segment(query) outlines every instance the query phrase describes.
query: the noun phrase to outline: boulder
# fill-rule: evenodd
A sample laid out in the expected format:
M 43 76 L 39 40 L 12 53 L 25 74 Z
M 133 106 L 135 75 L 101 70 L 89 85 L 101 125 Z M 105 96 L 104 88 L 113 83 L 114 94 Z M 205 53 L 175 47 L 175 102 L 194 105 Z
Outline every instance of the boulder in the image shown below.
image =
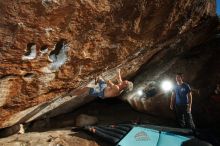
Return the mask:
M 88 126 L 89 125 L 93 125 L 97 123 L 98 121 L 98 119 L 96 117 L 87 115 L 85 114 L 80 114 L 80 115 L 76 117 L 75 122 L 75 126 L 80 127 Z
M 167 53 L 166 59 L 170 57 L 168 52 L 173 52 L 172 55 L 182 53 L 208 39 L 213 33 L 217 24 L 215 9 L 215 1 L 199 1 L 181 0 L 177 1 L 169 0 L 117 0 L 113 1 L 107 0 L 89 1 L 55 0 L 30 1 L 24 0 L 22 1 L 0 1 L 0 7 L 1 11 L 0 16 L 0 101 L 0 128 L 8 127 L 17 124 L 28 122 L 45 117 L 52 117 L 73 110 L 82 105 L 95 99 L 86 95 L 78 96 L 72 92 L 75 89 L 80 89 L 93 84 L 94 77 L 98 75 L 102 75 L 107 79 L 113 79 L 116 69 L 121 68 L 123 78 L 130 78 L 134 76 L 139 68 L 144 64 L 148 64 L 152 59 L 159 59 L 162 53 Z

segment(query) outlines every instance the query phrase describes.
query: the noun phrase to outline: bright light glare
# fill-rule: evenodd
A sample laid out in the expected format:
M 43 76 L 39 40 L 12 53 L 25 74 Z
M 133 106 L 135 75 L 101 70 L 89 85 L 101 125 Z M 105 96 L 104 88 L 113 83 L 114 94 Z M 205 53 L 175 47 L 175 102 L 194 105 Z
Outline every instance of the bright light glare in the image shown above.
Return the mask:
M 137 93 L 140 97 L 141 96 L 143 95 L 143 91 L 142 90 L 138 90 Z
M 172 83 L 169 81 L 163 81 L 161 85 L 162 89 L 165 91 L 170 91 L 173 87 Z

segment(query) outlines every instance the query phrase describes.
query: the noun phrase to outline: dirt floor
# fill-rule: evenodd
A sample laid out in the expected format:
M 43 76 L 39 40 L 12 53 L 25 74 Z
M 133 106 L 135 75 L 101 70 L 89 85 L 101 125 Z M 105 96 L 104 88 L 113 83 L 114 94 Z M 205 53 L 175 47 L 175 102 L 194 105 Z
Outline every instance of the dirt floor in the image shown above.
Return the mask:
M 77 145 L 88 146 L 110 146 L 111 144 L 106 143 L 100 139 L 92 136 L 87 133 L 80 131 L 76 132 L 72 132 L 70 128 L 74 127 L 76 117 L 81 114 L 85 114 L 93 116 L 99 119 L 97 124 L 115 124 L 119 123 L 126 122 L 138 121 L 144 123 L 148 123 L 158 125 L 162 125 L 176 127 L 175 121 L 168 119 L 162 119 L 162 118 L 138 112 L 132 109 L 128 104 L 116 99 L 110 100 L 97 100 L 85 105 L 70 113 L 65 114 L 49 119 L 46 118 L 41 120 L 35 121 L 24 126 L 26 130 L 25 134 L 16 134 L 12 136 L 5 138 L 0 139 L 0 144 L 5 146 L 10 145 L 57 145 L 58 144 L 63 145 L 73 145 L 79 146 Z

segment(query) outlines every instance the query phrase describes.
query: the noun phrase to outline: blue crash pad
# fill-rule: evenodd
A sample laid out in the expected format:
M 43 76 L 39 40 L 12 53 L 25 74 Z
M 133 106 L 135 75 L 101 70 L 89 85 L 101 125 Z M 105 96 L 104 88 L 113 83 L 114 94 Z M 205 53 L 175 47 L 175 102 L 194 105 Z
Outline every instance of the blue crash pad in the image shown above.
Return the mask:
M 189 138 L 182 136 L 170 133 L 165 132 L 161 132 L 156 130 L 151 129 L 142 127 L 133 127 L 131 131 L 118 143 L 118 146 L 181 146 L 182 142 L 183 142 L 190 139 Z

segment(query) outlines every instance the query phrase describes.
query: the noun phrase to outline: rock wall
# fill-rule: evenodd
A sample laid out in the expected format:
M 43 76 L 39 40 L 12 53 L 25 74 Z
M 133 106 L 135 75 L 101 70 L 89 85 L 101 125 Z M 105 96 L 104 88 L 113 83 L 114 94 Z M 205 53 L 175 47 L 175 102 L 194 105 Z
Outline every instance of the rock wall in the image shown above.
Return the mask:
M 180 0 L 181 1 L 169 0 L 102 0 L 79 0 L 75 1 L 69 0 L 44 0 L 40 1 L 28 0 L 22 0 L 20 1 L 0 1 L 0 110 L 0 128 L 7 127 L 19 122 L 25 122 L 38 113 L 37 118 L 50 111 L 55 109 L 59 112 L 52 114 L 53 116 L 70 110 L 93 99 L 86 100 L 86 98 L 81 99 L 74 96 L 64 96 L 71 90 L 88 85 L 93 80 L 94 76 L 102 74 L 106 78 L 112 79 L 117 68 L 121 68 L 123 77 L 129 78 L 133 76 L 142 64 L 146 63 L 153 58 L 157 57 L 158 52 L 164 50 L 167 52 L 172 49 L 178 52 L 182 52 L 206 40 L 216 26 L 215 9 L 215 0 L 206 1 Z M 70 100 L 77 103 L 66 107 L 65 106 Z M 51 106 L 54 100 L 56 106 Z M 67 98 L 58 99 L 63 96 Z
M 219 95 L 215 95 L 214 90 L 216 89 L 216 85 L 220 83 L 220 67 L 219 69 L 220 61 L 220 39 L 219 35 L 220 29 L 218 28 L 215 33 L 211 36 L 209 40 L 197 46 L 182 52 L 177 52 L 171 49 L 170 52 L 164 51 L 159 52 L 156 57 L 141 67 L 139 71 L 136 75 L 133 80 L 134 84 L 134 90 L 131 92 L 123 95 L 122 99 L 126 101 L 135 109 L 139 111 L 156 115 L 160 117 L 166 118 L 168 117 L 173 118 L 173 112 L 169 109 L 170 104 L 170 100 L 171 92 L 166 92 L 161 89 L 161 85 L 163 81 L 167 80 L 171 81 L 172 85 L 176 83 L 175 78 L 176 73 L 184 73 L 184 81 L 189 84 L 192 90 L 193 99 L 192 110 L 193 116 L 197 126 L 202 127 L 212 128 L 219 125 L 220 117 L 219 119 L 220 108 Z M 151 92 L 153 88 L 155 92 Z M 139 94 L 142 90 L 143 94 Z M 178 49 L 178 46 L 174 47 Z

